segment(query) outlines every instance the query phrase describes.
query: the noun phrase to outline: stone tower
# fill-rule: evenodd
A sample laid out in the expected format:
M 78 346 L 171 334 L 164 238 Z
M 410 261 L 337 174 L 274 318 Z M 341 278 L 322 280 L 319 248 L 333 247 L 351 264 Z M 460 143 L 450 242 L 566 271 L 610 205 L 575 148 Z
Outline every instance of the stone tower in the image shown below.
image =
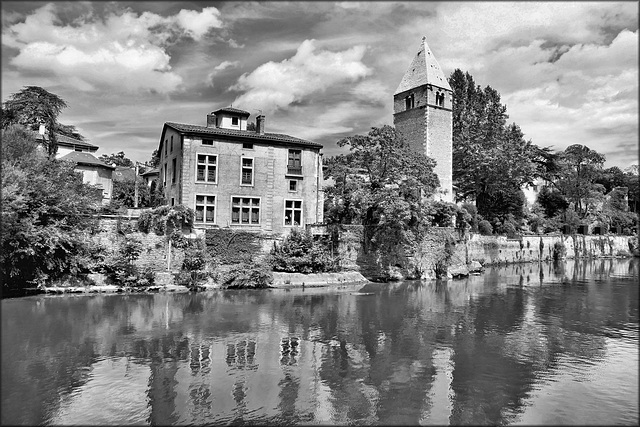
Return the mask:
M 452 114 L 453 92 L 438 63 L 428 45 L 424 36 L 419 49 L 394 94 L 394 125 L 399 134 L 414 148 L 423 152 L 437 162 L 434 170 L 440 181 L 440 187 L 435 195 L 435 199 L 453 203 L 452 178 Z

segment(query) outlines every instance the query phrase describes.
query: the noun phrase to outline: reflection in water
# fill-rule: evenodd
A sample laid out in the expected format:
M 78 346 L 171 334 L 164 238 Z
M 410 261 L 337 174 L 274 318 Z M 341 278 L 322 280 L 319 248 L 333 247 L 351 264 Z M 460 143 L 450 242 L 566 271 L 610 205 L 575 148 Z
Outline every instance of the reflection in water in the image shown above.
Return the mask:
M 638 422 L 638 259 L 634 260 L 580 260 L 563 263 L 522 264 L 490 268 L 482 275 L 446 282 L 410 282 L 302 290 L 230 291 L 204 294 L 146 295 L 38 296 L 2 301 L 2 424 L 302 424 L 505 424 L 612 423 L 633 424 Z

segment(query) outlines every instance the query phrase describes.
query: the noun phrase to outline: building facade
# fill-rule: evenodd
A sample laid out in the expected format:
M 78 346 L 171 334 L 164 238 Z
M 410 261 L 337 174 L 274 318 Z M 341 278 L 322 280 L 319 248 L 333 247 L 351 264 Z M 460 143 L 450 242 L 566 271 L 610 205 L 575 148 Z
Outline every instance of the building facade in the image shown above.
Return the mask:
M 294 227 L 323 222 L 322 159 L 320 151 L 323 145 L 286 135 L 265 132 L 265 118 L 261 115 L 257 117 L 254 129 L 247 129 L 248 112 L 233 108 L 223 108 L 208 114 L 205 126 L 165 122 L 158 150 L 161 156 L 159 181 L 163 184 L 165 197 L 169 205 L 181 204 L 196 210 L 195 227 L 227 227 L 281 234 L 285 234 Z
M 424 36 L 419 49 L 394 94 L 394 125 L 398 133 L 416 150 L 422 152 L 437 162 L 434 170 L 440 181 L 440 187 L 433 198 L 453 203 L 452 166 L 453 92 Z
M 104 163 L 88 152 L 78 152 L 74 151 L 60 157 L 60 160 L 69 161 L 75 163 L 74 170 L 82 174 L 84 183 L 96 186 L 102 190 L 102 204 L 108 204 L 112 199 L 113 182 L 112 175 L 116 167 Z

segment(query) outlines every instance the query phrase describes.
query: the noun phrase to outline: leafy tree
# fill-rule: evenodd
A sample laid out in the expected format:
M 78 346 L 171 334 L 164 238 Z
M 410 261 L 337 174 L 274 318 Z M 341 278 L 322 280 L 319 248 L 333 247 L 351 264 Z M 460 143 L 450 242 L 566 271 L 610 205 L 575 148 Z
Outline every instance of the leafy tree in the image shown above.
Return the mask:
M 54 157 L 57 150 L 57 140 L 56 133 L 59 129 L 59 125 L 57 121 L 58 117 L 63 109 L 67 107 L 66 101 L 54 94 L 53 94 L 38 86 L 26 86 L 18 92 L 11 95 L 10 99 L 5 102 L 2 111 L 2 128 L 4 129 L 13 124 L 21 124 L 29 129 L 37 131 L 42 123 L 49 130 L 49 141 L 45 143 L 49 157 Z
M 0 146 L 2 159 L 9 162 L 20 162 L 25 160 L 28 161 L 37 152 L 38 144 L 36 140 L 36 134 L 32 131 L 22 126 L 13 124 L 15 125 L 9 125 L 6 129 L 2 130 L 2 143 Z
M 125 152 L 121 151 L 116 154 L 113 153 L 108 155 L 103 154 L 98 158 L 105 163 L 110 165 L 115 164 L 116 166 L 133 167 L 135 166 L 134 162 L 125 156 Z
M 569 207 L 569 203 L 563 195 L 558 191 L 553 189 L 548 186 L 543 186 L 537 196 L 537 201 L 544 210 L 545 215 L 549 218 L 565 211 Z
M 148 164 L 152 168 L 158 168 L 160 164 L 160 154 L 158 150 L 159 149 L 155 149 L 152 154 L 151 158 Z
M 84 136 L 80 134 L 76 127 L 73 125 L 66 125 L 58 123 L 56 128 L 56 132 L 60 134 L 65 136 L 83 141 L 85 140 Z
M 587 212 L 587 199 L 595 197 L 594 191 L 597 192 L 596 181 L 601 172 L 605 160 L 605 156 L 583 145 L 575 144 L 567 147 L 561 155 L 561 162 L 563 170 L 562 177 L 556 184 L 569 201 L 573 202 L 579 215 L 584 218 Z
M 285 237 L 280 245 L 275 244 L 270 254 L 270 263 L 274 271 L 296 272 L 303 273 L 313 273 L 335 271 L 335 262 L 324 247 L 319 243 L 314 241 L 310 232 L 293 229 L 290 234 Z
M 366 135 L 358 135 L 342 139 L 337 143 L 341 147 L 348 147 L 351 152 L 331 158 L 327 163 L 327 176 L 336 182 L 326 189 L 326 220 L 330 223 L 342 223 L 363 224 L 368 234 L 364 240 L 382 245 L 394 245 L 398 242 L 410 242 L 428 225 L 427 211 L 427 196 L 431 196 L 439 184 L 437 176 L 433 171 L 434 161 L 422 153 L 414 151 L 406 142 L 397 135 L 395 129 L 389 125 L 373 129 Z
M 96 213 L 101 203 L 101 190 L 83 183 L 81 174 L 74 171 L 74 164 L 47 158 L 45 154 L 36 150 L 28 156 L 28 161 L 5 158 L 2 163 L 2 217 L 0 269 L 3 275 L 3 290 L 21 288 L 82 271 L 84 267 L 80 261 L 86 248 L 84 234 L 94 226 L 94 220 L 91 215 Z M 3 133 L 3 142 L 15 147 L 20 141 L 10 139 L 12 129 L 6 129 Z
M 524 135 L 517 124 L 507 124 L 508 115 L 497 91 L 489 86 L 483 89 L 476 85 L 471 75 L 456 69 L 450 77 L 449 82 L 454 93 L 453 116 L 453 181 L 456 188 L 456 201 L 475 200 L 479 214 L 486 218 L 502 221 L 510 214 L 517 218 L 523 217 L 523 207 L 525 200 L 519 189 L 525 184 L 532 184 L 536 177 L 552 175 L 555 171 L 554 157 L 548 148 L 541 148 L 524 139 Z
M 602 170 L 596 177 L 594 181 L 595 183 L 603 185 L 606 193 L 608 193 L 616 187 L 624 187 L 626 183 L 625 174 L 618 166 L 614 166 L 609 168 Z

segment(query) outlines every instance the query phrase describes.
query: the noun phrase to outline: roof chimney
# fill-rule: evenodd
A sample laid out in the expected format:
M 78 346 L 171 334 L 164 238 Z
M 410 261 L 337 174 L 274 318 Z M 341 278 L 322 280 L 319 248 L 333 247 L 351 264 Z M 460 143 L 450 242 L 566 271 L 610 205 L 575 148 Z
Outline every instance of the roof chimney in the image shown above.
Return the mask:
M 256 132 L 261 135 L 263 135 L 265 130 L 265 116 L 263 115 L 258 115 L 256 118 Z
M 211 113 L 207 115 L 207 127 L 217 127 L 216 124 L 216 116 L 212 111 Z

